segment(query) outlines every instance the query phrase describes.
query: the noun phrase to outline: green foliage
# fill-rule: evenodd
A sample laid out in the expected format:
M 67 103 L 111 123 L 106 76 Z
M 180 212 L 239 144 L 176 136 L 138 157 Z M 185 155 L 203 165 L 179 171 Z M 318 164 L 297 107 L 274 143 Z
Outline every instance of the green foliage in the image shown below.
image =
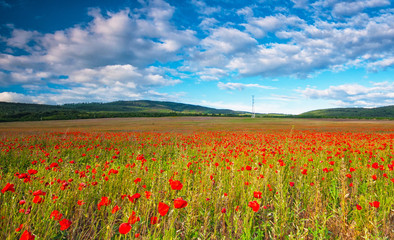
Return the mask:
M 170 102 L 165 102 L 141 100 L 142 101 L 121 101 L 106 103 L 82 103 L 76 104 L 54 105 L 29 104 L 19 103 L 12 103 L 0 102 L 0 122 L 19 121 L 56 120 L 82 119 L 103 118 L 136 117 L 155 117 L 178 116 L 240 116 L 238 115 L 245 112 L 239 112 L 223 109 L 216 109 L 194 105 Z
M 389 106 L 374 108 L 340 108 L 326 109 L 310 111 L 302 114 L 298 115 L 299 117 L 312 118 L 377 118 L 394 119 L 394 105 Z

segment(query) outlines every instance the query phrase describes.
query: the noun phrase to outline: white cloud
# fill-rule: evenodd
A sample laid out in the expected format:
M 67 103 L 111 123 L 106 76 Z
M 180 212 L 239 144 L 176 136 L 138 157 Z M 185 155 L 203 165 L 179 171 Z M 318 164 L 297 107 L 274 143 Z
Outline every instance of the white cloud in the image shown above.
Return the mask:
M 326 99 L 334 101 L 336 105 L 345 106 L 373 107 L 379 106 L 394 105 L 394 82 L 380 82 L 378 83 L 373 83 L 373 87 L 368 87 L 358 84 L 347 84 L 336 86 L 331 86 L 327 89 L 320 90 L 312 88 L 308 88 L 298 91 L 305 96 L 314 99 Z
M 247 32 L 251 33 L 255 38 L 261 38 L 265 37 L 268 32 L 275 32 L 279 30 L 287 29 L 289 27 L 300 27 L 304 25 L 304 20 L 303 20 L 296 16 L 287 16 L 281 14 L 273 16 L 259 17 L 249 18 L 247 24 L 242 24 L 245 28 Z
M 219 82 L 217 85 L 219 89 L 226 90 L 242 90 L 246 88 L 253 88 L 270 89 L 277 89 L 275 88 L 270 86 L 266 86 L 258 84 L 250 84 L 236 83 L 232 82 L 226 83 Z
M 221 10 L 222 9 L 218 6 L 219 7 L 212 7 L 207 5 L 204 1 L 200 0 L 192 0 L 191 3 L 198 9 L 196 9 L 198 13 L 205 15 L 210 15 L 214 13 L 220 12 Z
M 237 29 L 221 27 L 213 30 L 211 35 L 201 41 L 201 45 L 206 49 L 213 52 L 218 53 L 224 53 L 228 54 L 237 52 L 238 51 L 246 51 L 248 47 L 256 45 L 257 41 L 247 34 Z
M 155 69 L 149 65 L 158 62 L 164 63 L 179 60 L 181 55 L 188 51 L 187 49 L 197 43 L 196 33 L 189 29 L 178 29 L 171 20 L 176 8 L 161 0 L 153 0 L 143 4 L 143 8 L 131 10 L 127 9 L 117 12 L 109 12 L 103 13 L 98 9 L 90 9 L 89 14 L 92 18 L 91 22 L 46 34 L 35 31 L 16 29 L 10 25 L 12 35 L 8 38 L 2 37 L 9 50 L 0 54 L 0 85 L 4 86 L 16 84 L 22 84 L 30 89 L 34 89 L 33 85 L 46 87 L 48 83 L 62 84 L 64 89 L 51 89 L 47 95 L 39 95 L 41 100 L 47 97 L 47 102 L 56 103 L 63 103 L 70 100 L 99 100 L 108 97 L 106 101 L 119 98 L 135 98 L 142 96 L 149 98 L 148 94 L 154 88 L 177 84 L 181 81 L 169 77 L 169 71 L 159 67 Z M 12 54 L 23 49 L 26 53 L 22 55 Z
M 386 69 L 394 66 L 394 57 L 389 57 L 391 58 L 388 58 L 374 62 L 370 64 L 369 63 L 369 68 L 375 71 L 382 69 Z
M 307 9 L 309 4 L 308 0 L 291 0 L 294 4 L 294 8 L 296 8 Z
M 27 103 L 33 103 L 33 97 L 18 93 L 12 92 L 0 92 L 0 102 L 10 102 Z
M 373 8 L 386 6 L 391 4 L 389 0 L 365 0 L 363 1 L 362 1 L 340 2 L 336 3 L 333 8 L 333 14 L 337 16 L 351 16 L 356 14 L 362 11 L 367 8 Z
M 388 13 L 380 16 L 367 19 L 370 21 L 360 21 L 359 17 L 352 18 L 346 23 L 330 23 L 322 20 L 316 21 L 314 25 L 309 25 L 303 24 L 303 29 L 282 30 L 275 32 L 276 36 L 287 41 L 286 43 L 274 43 L 260 44 L 257 49 L 252 53 L 233 56 L 227 66 L 229 69 L 238 71 L 241 75 L 253 75 L 272 76 L 291 75 L 299 77 L 306 77 L 315 72 L 322 70 L 336 70 L 345 69 L 350 66 L 355 66 L 388 67 L 392 66 L 391 59 L 393 58 L 394 44 L 394 15 Z M 261 35 L 268 31 L 276 31 L 282 23 L 276 17 L 264 18 L 264 22 L 273 22 L 264 29 L 265 24 L 260 24 Z M 254 32 L 255 35 L 260 33 Z
M 140 9 L 146 15 L 135 14 L 126 9 L 115 13 L 109 12 L 104 15 L 97 10 L 91 10 L 90 14 L 94 19 L 86 25 L 77 26 L 64 30 L 56 31 L 55 33 L 41 34 L 34 31 L 29 31 L 14 29 L 11 37 L 6 41 L 9 47 L 25 49 L 29 54 L 21 56 L 14 56 L 4 53 L 0 63 L 0 67 L 6 70 L 12 71 L 34 65 L 34 69 L 39 69 L 65 75 L 69 72 L 84 68 L 92 68 L 118 64 L 130 64 L 139 68 L 144 67 L 157 61 L 166 62 L 178 59 L 177 55 L 182 48 L 195 44 L 197 40 L 194 31 L 188 29 L 179 30 L 169 21 L 175 9 L 168 4 L 160 0 L 154 0 L 144 9 Z M 33 47 L 29 47 L 30 40 L 35 43 Z

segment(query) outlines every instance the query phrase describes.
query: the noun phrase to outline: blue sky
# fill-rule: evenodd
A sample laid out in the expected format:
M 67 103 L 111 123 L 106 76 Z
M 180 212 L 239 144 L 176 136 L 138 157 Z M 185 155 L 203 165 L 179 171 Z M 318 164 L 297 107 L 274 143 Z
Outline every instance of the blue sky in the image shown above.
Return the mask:
M 231 0 L 136 0 L 122 1 L 92 0 L 88 1 L 18 0 L 0 0 L 0 101 L 57 104 L 83 102 L 103 102 L 144 99 L 180 102 L 227 109 L 251 111 L 251 100 L 254 95 L 256 113 L 290 113 L 295 114 L 316 109 L 339 107 L 372 107 L 394 105 L 394 3 L 389 0 L 340 1 L 336 0 L 276 0 L 272 1 L 262 0 L 249 1 Z

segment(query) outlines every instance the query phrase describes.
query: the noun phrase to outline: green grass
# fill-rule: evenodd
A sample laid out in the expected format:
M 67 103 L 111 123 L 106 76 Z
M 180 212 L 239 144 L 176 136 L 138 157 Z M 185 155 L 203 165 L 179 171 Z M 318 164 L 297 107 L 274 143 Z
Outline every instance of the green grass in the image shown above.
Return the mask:
M 0 124 L 1 133 L 0 150 L 0 189 L 8 183 L 15 184 L 15 192 L 0 193 L 0 239 L 18 239 L 25 230 L 33 233 L 39 239 L 134 239 L 137 232 L 142 239 L 393 239 L 392 225 L 394 202 L 393 147 L 394 129 L 391 121 L 318 121 L 258 119 L 176 118 L 158 119 L 114 119 L 103 121 L 60 121 Z M 67 230 L 61 232 L 59 222 L 49 218 L 53 210 L 57 210 L 73 223 Z M 119 233 L 119 226 L 128 221 L 133 210 L 140 219 L 125 236 Z M 15 173 L 27 173 L 29 169 L 37 170 L 28 183 L 17 177 Z M 41 204 L 33 203 L 33 192 L 40 189 L 46 193 Z M 157 207 L 160 201 L 170 205 L 170 211 L 164 216 L 159 215 Z M 184 198 L 189 204 L 183 209 L 174 209 L 174 198 Z M 180 190 L 172 190 L 169 178 L 180 181 L 184 187 Z M 98 210 L 97 205 L 105 195 L 112 202 Z M 261 205 L 256 213 L 248 205 L 253 200 Z M 125 194 L 130 196 L 140 192 L 141 198 L 132 203 Z M 150 219 L 154 216 L 158 217 L 159 223 L 152 226 Z M 31 206 L 31 214 L 19 213 L 20 209 L 26 209 Z M 379 208 L 371 207 L 369 203 L 379 200 Z M 254 191 L 262 192 L 262 198 L 254 198 Z M 116 205 L 122 209 L 113 214 L 112 209 Z M 152 194 L 148 200 L 145 195 L 146 190 Z M 356 204 L 362 205 L 362 210 L 356 210 Z M 76 203 L 81 199 L 85 204 L 81 206 Z M 23 224 L 20 233 L 14 230 Z M 57 163 L 59 167 L 49 167 L 53 163 Z M 20 199 L 27 202 L 23 205 L 19 204 Z M 111 168 L 119 172 L 110 174 Z M 142 182 L 133 182 L 140 177 Z M 69 184 L 62 188 L 64 182 Z M 376 164 L 384 166 L 376 168 Z

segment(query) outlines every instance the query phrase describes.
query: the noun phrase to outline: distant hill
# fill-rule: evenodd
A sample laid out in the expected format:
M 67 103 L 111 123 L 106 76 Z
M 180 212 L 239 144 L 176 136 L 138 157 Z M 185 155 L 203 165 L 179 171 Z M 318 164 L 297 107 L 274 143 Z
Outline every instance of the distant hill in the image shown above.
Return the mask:
M 46 120 L 73 119 L 96 118 L 127 117 L 149 117 L 172 116 L 210 116 L 215 115 L 238 116 L 241 114 L 247 114 L 247 112 L 236 111 L 225 109 L 217 109 L 195 105 L 171 102 L 167 102 L 143 100 L 137 101 L 120 101 L 105 103 L 85 103 L 58 105 L 29 104 L 23 103 L 16 103 L 0 102 L 0 121 L 23 121 Z
M 251 116 L 250 112 L 235 111 L 227 109 L 218 109 L 195 105 L 180 103 L 160 101 L 139 100 L 137 101 L 120 101 L 105 103 L 82 103 L 59 105 L 28 104 L 24 103 L 16 103 L 0 102 L 0 122 L 18 121 L 55 120 L 77 119 L 98 118 L 131 117 L 152 117 L 175 116 L 241 116 L 246 117 Z M 381 119 L 394 119 L 394 105 L 385 107 L 371 108 L 339 108 L 315 110 L 296 115 L 276 114 L 256 114 L 256 117 L 293 118 L 361 118 L 370 119 L 374 118 Z
M 218 109 L 188 104 L 172 102 L 159 101 L 141 100 L 135 101 L 120 101 L 105 103 L 90 103 L 68 104 L 62 105 L 64 108 L 71 109 L 89 111 L 94 111 L 98 112 L 102 111 L 115 112 L 161 112 L 166 113 L 170 112 L 187 113 L 194 113 L 217 114 L 238 114 L 246 112 L 235 111 L 227 109 Z
M 298 115 L 298 117 L 319 118 L 377 118 L 394 119 L 394 105 L 390 106 L 381 107 L 373 108 L 337 108 L 327 109 L 315 110 L 303 113 Z

